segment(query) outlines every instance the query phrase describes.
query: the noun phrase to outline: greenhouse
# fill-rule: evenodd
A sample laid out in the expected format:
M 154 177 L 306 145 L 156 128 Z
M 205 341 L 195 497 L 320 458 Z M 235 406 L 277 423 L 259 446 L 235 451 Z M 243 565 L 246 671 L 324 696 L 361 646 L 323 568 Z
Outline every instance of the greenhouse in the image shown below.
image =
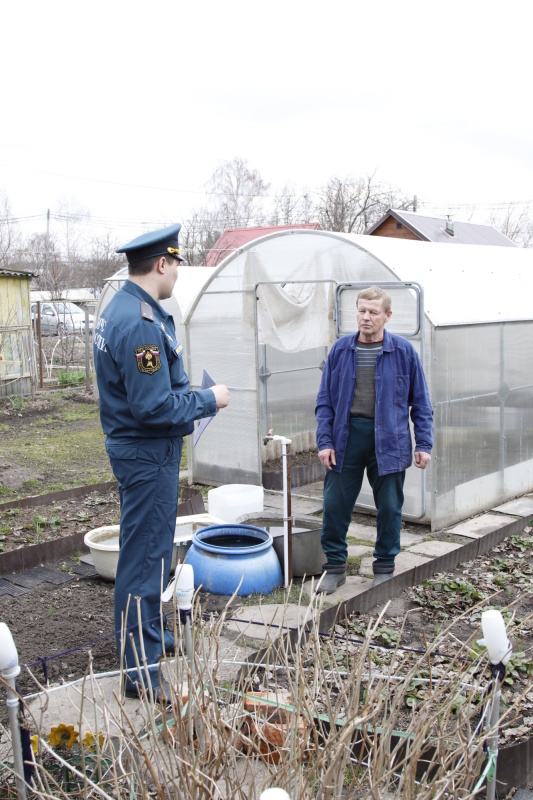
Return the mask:
M 430 468 L 425 472 L 411 468 L 406 475 L 404 516 L 429 522 L 436 530 L 533 489 L 533 252 L 525 249 L 469 245 L 450 245 L 298 229 L 271 234 L 248 244 L 228 256 L 211 274 L 182 317 L 187 369 L 192 388 L 200 388 L 207 374 L 216 382 L 229 385 L 231 404 L 206 427 L 189 448 L 189 481 L 213 485 L 228 483 L 262 483 L 265 466 L 275 453 L 263 437 L 271 430 L 292 440 L 291 451 L 316 451 L 314 403 L 324 361 L 334 338 L 356 330 L 355 299 L 358 291 L 368 284 L 380 284 L 392 294 L 393 315 L 387 329 L 410 339 L 422 357 L 434 409 L 435 444 Z M 374 507 L 368 483 L 360 496 L 361 507 Z M 174 291 L 179 298 L 180 281 Z

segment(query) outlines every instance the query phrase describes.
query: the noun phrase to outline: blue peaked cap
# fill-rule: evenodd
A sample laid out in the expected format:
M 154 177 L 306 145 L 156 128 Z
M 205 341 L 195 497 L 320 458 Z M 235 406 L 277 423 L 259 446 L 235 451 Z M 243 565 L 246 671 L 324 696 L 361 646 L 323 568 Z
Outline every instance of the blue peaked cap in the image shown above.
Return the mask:
M 178 235 L 181 228 L 181 224 L 177 223 L 161 229 L 145 233 L 139 236 L 116 250 L 116 253 L 125 253 L 127 257 L 128 263 L 134 263 L 151 257 L 172 255 L 180 261 L 186 260 L 179 253 Z

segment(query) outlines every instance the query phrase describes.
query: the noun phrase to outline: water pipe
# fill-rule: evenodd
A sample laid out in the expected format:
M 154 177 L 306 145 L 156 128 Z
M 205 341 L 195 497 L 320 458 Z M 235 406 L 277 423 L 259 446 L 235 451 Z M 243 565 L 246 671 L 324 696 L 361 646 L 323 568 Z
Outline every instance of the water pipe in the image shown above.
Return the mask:
M 265 445 L 269 439 L 270 440 L 281 442 L 282 448 L 283 479 L 283 509 L 284 531 L 284 588 L 288 588 L 293 577 L 292 560 L 292 525 L 291 492 L 290 465 L 288 447 L 291 443 L 291 440 L 279 435 L 272 435 L 272 429 L 268 433 L 264 438 Z
M 493 608 L 482 613 L 482 629 L 484 638 L 478 642 L 486 647 L 492 666 L 493 683 L 490 713 L 487 718 L 491 733 L 487 741 L 487 750 L 490 764 L 487 774 L 487 790 L 486 794 L 487 800 L 494 800 L 496 788 L 496 773 L 498 750 L 498 729 L 497 725 L 500 713 L 501 683 L 505 675 L 505 666 L 511 658 L 512 647 L 507 635 L 503 618 L 501 612 Z
M 18 797 L 22 800 L 26 800 L 26 784 L 24 780 L 24 767 L 19 719 L 19 701 L 14 679 L 20 674 L 20 667 L 18 661 L 18 653 L 11 633 L 6 623 L 0 622 L 0 675 L 7 684 L 7 704 L 12 743 L 14 767 Z

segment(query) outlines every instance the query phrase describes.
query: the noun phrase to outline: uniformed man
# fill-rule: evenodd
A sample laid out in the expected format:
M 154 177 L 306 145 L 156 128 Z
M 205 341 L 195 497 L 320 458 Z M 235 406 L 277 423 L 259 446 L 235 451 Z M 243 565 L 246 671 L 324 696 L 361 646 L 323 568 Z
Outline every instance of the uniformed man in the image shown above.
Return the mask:
M 149 678 L 156 696 L 161 697 L 158 662 L 162 653 L 174 650 L 174 635 L 165 627 L 163 631 L 160 615 L 160 596 L 169 579 L 178 501 L 179 467 L 184 436 L 192 432 L 194 420 L 214 415 L 217 409 L 226 407 L 229 401 L 229 391 L 225 385 L 214 385 L 210 389 L 191 391 L 183 363 L 182 345 L 177 341 L 173 318 L 158 303 L 171 297 L 178 275 L 178 263 L 184 260 L 180 255 L 178 241 L 180 223 L 139 236 L 116 250 L 127 255 L 129 276 L 127 281 L 102 312 L 94 331 L 94 358 L 100 401 L 101 422 L 106 438 L 106 450 L 119 487 L 121 504 L 120 547 L 115 586 L 115 626 L 119 659 L 124 659 L 124 666 L 131 669 L 136 666 L 131 634 L 140 662 L 141 652 L 136 598 L 140 597 L 143 645 L 149 667 Z M 127 696 L 138 695 L 147 678 L 143 670 L 141 682 L 137 672 L 127 672 L 125 687 Z M 120 636 L 125 625 L 128 629 L 125 637 Z

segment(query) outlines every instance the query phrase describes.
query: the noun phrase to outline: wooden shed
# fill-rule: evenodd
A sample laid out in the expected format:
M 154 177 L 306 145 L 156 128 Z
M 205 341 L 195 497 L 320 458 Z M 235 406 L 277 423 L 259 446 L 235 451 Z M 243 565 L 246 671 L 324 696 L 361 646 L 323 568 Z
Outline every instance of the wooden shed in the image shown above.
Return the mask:
M 375 224 L 366 231 L 366 235 L 395 238 L 438 243 L 480 245 L 516 247 L 515 243 L 492 225 L 482 224 L 453 220 L 449 217 L 443 218 L 427 216 L 419 213 L 400 210 L 389 209 Z
M 33 384 L 32 367 L 34 360 L 34 353 L 30 314 L 30 283 L 34 273 L 18 269 L 0 268 L 0 396 L 27 395 L 31 393 Z

